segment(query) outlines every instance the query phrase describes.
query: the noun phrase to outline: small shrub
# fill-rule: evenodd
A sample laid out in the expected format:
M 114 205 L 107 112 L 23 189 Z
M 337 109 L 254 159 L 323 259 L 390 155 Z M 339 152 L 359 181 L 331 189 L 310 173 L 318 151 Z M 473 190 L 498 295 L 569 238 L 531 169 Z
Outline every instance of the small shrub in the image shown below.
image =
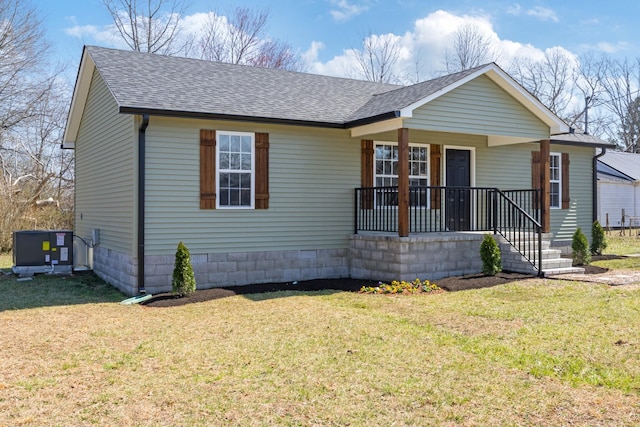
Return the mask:
M 491 275 L 495 275 L 502 271 L 501 262 L 501 253 L 498 245 L 494 238 L 490 234 L 485 234 L 482 242 L 480 246 L 480 254 L 482 262 L 482 270 L 484 274 Z
M 172 281 L 172 289 L 174 293 L 180 296 L 187 296 L 196 291 L 196 282 L 190 258 L 190 253 L 186 246 L 181 241 L 178 245 L 175 257 L 175 263 Z
M 574 265 L 588 265 L 591 260 L 591 256 L 589 248 L 589 244 L 586 237 L 579 227 L 578 227 L 573 235 L 572 242 L 572 256 Z
M 592 255 L 602 255 L 603 250 L 607 248 L 608 245 L 606 239 L 604 229 L 596 219 L 592 226 L 592 243 L 590 249 Z
M 422 281 L 417 278 L 413 282 L 401 281 L 392 281 L 390 285 L 379 281 L 378 286 L 364 286 L 360 289 L 360 293 L 387 294 L 404 294 L 427 293 L 442 291 L 442 289 L 434 283 L 432 283 L 427 280 Z

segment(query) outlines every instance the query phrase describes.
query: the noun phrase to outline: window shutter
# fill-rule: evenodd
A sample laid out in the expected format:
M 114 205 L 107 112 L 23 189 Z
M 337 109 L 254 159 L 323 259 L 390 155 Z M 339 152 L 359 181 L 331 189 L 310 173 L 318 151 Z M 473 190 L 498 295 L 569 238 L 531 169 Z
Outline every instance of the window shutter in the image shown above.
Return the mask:
M 531 175 L 532 179 L 531 184 L 532 189 L 537 190 L 541 189 L 540 155 L 540 151 L 532 151 L 532 158 Z M 532 209 L 540 209 L 540 202 L 536 196 L 534 196 L 532 202 Z
M 216 130 L 200 129 L 200 209 L 216 209 L 216 167 L 215 163 L 216 159 Z
M 568 153 L 562 153 L 562 166 L 561 174 L 562 184 L 562 209 L 569 209 L 570 205 L 569 178 L 569 168 L 570 162 Z
M 374 155 L 373 140 L 362 140 L 361 143 L 362 150 L 361 153 L 361 187 L 374 187 Z
M 373 140 L 361 140 L 361 187 L 366 188 L 374 187 L 374 149 Z M 373 209 L 373 191 L 361 191 L 361 209 Z
M 269 186 L 268 182 L 269 178 L 269 133 L 256 133 L 255 136 L 255 192 L 255 209 L 269 209 Z
M 441 146 L 430 144 L 430 187 L 439 187 L 441 184 L 440 175 L 441 177 Z M 431 209 L 440 209 L 441 195 L 441 189 L 431 189 L 431 199 L 430 203 Z

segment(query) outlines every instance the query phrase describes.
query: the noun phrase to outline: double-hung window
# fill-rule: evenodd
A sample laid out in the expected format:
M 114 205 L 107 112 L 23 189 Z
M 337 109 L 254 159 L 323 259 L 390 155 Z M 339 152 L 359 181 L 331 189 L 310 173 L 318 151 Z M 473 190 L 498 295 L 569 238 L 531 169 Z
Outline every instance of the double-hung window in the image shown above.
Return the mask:
M 219 131 L 215 134 L 217 138 L 217 171 L 218 177 L 217 181 L 218 208 L 254 208 L 255 176 L 255 134 L 251 133 Z
M 396 144 L 388 143 L 375 143 L 375 176 L 374 181 L 376 187 L 396 187 L 398 184 L 398 148 Z M 409 187 L 427 187 L 429 184 L 429 145 L 424 145 L 410 144 L 409 151 Z M 376 201 L 378 205 L 397 205 L 397 192 L 390 191 L 382 192 L 377 192 Z M 411 193 L 411 204 L 427 206 L 428 202 L 427 197 L 423 193 L 427 190 L 419 190 L 421 191 Z
M 561 154 L 557 153 L 550 153 L 550 163 L 549 161 L 550 169 L 550 208 L 561 208 L 562 196 L 562 161 Z

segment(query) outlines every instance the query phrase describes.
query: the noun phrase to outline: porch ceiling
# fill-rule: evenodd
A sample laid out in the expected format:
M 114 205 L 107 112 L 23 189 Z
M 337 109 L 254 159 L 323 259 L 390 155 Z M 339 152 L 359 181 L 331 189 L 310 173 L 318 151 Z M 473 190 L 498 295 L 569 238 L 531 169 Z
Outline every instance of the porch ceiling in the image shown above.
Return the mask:
M 388 135 L 393 134 L 394 138 L 398 129 L 407 127 L 410 131 L 410 135 L 421 134 L 454 133 L 485 137 L 488 147 L 530 143 L 538 143 L 539 139 L 511 136 L 497 135 L 477 133 L 452 132 L 448 129 L 433 129 L 427 130 L 419 128 L 413 127 L 408 123 L 405 118 L 395 118 L 388 120 L 356 127 L 351 129 L 351 137 L 376 140 L 388 140 Z

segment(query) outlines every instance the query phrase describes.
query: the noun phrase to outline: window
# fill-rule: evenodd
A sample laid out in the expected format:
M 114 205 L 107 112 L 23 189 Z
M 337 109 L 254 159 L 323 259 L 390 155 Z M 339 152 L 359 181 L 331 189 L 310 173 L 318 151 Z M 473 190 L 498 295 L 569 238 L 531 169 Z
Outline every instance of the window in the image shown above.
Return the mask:
M 550 208 L 561 208 L 562 194 L 562 169 L 561 154 L 557 153 L 551 153 L 549 165 L 550 165 Z
M 255 138 L 253 133 L 229 132 L 217 131 L 217 140 L 216 163 L 218 167 L 217 192 L 218 208 L 253 208 L 255 180 L 254 170 L 255 166 Z
M 398 149 L 397 145 L 388 143 L 377 143 L 375 146 L 375 175 L 374 182 L 376 187 L 394 187 L 398 185 Z M 409 187 L 424 187 L 429 186 L 429 145 L 410 145 L 409 150 Z M 393 192 L 382 196 L 381 193 L 377 195 L 377 201 L 379 205 L 397 205 L 397 193 Z M 411 194 L 411 205 L 419 204 L 418 199 L 425 201 L 422 205 L 426 205 L 426 195 L 413 192 Z M 423 193 L 427 190 L 420 190 Z

